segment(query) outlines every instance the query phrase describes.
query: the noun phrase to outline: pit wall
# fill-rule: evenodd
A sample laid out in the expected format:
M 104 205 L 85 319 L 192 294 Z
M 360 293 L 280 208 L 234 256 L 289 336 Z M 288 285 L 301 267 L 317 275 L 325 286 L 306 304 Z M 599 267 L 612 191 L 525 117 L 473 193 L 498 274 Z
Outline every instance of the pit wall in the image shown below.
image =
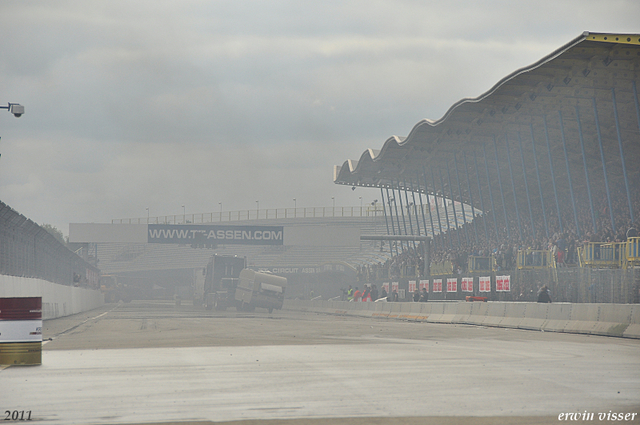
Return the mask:
M 42 297 L 43 320 L 47 320 L 79 313 L 97 308 L 104 305 L 104 295 L 99 291 L 89 289 L 57 284 L 40 279 L 0 275 L 0 298 L 11 297 Z
M 575 333 L 634 338 L 640 339 L 640 304 L 583 304 L 561 303 L 543 304 L 527 302 L 439 302 L 413 303 L 321 301 L 297 300 L 285 300 L 284 309 L 330 314 L 347 315 L 436 323 L 464 324 L 544 331 Z

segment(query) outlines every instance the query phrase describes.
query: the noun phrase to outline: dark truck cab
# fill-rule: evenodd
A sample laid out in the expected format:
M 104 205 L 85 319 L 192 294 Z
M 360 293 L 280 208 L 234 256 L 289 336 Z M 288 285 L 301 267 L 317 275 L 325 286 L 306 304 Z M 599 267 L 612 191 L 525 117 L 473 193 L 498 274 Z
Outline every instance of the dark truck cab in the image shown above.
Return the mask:
M 217 310 L 223 310 L 230 306 L 236 306 L 235 293 L 241 271 L 246 268 L 246 257 L 214 255 L 207 265 L 203 293 L 203 298 L 206 309 L 210 310 L 214 308 Z

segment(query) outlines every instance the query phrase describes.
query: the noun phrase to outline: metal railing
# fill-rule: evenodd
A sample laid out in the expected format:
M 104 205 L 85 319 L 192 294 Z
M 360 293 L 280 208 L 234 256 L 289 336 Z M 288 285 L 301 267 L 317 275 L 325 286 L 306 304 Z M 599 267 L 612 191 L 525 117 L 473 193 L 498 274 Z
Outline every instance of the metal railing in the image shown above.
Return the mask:
M 454 272 L 453 267 L 453 263 L 450 261 L 444 261 L 440 262 L 432 262 L 430 266 L 430 276 L 437 276 L 452 275 Z
M 260 209 L 206 213 L 184 214 L 137 218 L 113 219 L 111 224 L 192 224 L 257 220 L 281 219 L 294 218 L 315 218 L 370 217 L 382 217 L 384 214 L 382 207 L 364 206 L 359 207 L 314 207 L 294 208 Z
M 518 252 L 516 265 L 518 269 L 527 269 L 550 268 L 556 268 L 556 261 L 553 252 L 548 250 L 537 250 L 527 249 L 525 250 L 519 250 Z
M 65 285 L 97 287 L 99 270 L 71 251 L 43 228 L 0 201 L 0 274 L 4 275 L 37 278 Z
M 637 250 L 638 238 L 630 238 L 630 242 L 614 243 L 588 242 L 583 245 L 579 251 L 581 259 L 581 265 L 593 268 L 624 268 L 627 266 L 629 253 L 634 254 L 634 249 L 636 250 L 635 254 L 637 255 Z M 636 257 L 631 256 L 631 261 L 635 261 Z

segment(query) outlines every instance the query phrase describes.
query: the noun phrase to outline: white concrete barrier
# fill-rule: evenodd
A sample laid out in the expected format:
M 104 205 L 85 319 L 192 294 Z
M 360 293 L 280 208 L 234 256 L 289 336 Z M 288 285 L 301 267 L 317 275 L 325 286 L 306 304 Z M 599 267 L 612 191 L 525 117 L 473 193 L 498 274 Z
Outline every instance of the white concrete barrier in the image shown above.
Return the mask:
M 631 314 L 631 318 L 630 323 L 626 330 L 624 331 L 623 336 L 627 337 L 636 338 L 640 338 L 640 305 L 633 305 Z
M 564 332 L 566 328 L 571 320 L 571 313 L 573 304 L 569 303 L 555 303 L 551 304 L 547 304 L 547 321 L 542 326 L 542 330 L 547 331 Z
M 0 275 L 0 298 L 5 297 L 42 297 L 43 320 L 47 320 L 79 313 L 97 308 L 104 304 L 104 296 L 100 291 L 57 284 L 40 279 Z
M 286 300 L 283 308 L 295 310 L 310 311 L 338 314 L 440 323 L 465 324 L 562 332 L 578 333 L 635 338 L 640 338 L 640 304 L 575 304 L 565 303 L 547 304 L 516 302 L 463 302 L 391 303 L 358 303 L 330 302 L 327 309 L 321 302 Z

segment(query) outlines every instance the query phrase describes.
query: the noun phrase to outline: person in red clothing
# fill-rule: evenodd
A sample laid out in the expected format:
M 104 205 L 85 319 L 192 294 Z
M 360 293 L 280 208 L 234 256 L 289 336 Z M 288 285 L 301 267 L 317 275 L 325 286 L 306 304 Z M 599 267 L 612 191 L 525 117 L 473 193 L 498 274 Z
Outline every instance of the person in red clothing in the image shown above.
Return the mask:
M 355 289 L 353 300 L 355 302 L 361 301 L 362 293 L 358 288 L 357 286 Z
M 362 295 L 362 300 L 360 301 L 364 302 L 371 301 L 370 290 L 368 286 L 366 284 Z

